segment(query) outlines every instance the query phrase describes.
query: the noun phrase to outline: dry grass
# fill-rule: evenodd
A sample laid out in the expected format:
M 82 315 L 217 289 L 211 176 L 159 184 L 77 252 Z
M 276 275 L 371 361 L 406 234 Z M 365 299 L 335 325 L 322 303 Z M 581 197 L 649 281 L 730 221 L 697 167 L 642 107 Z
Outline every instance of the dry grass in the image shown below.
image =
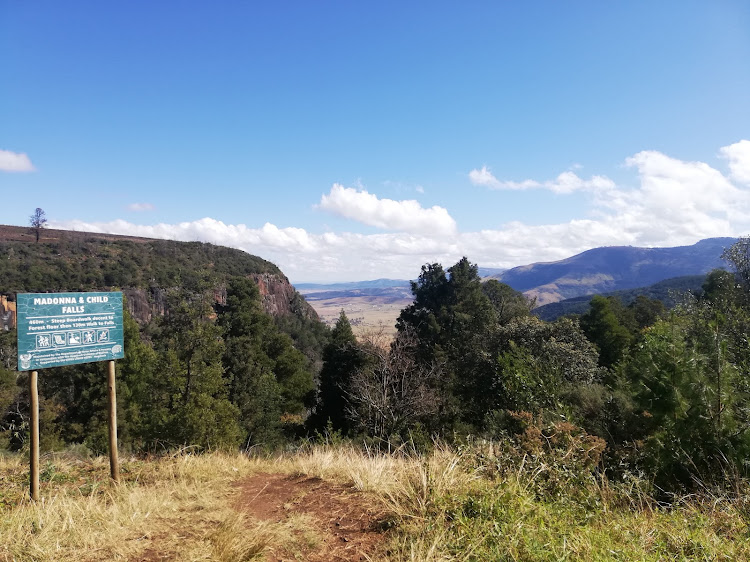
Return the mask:
M 750 560 L 750 501 L 745 483 L 738 482 L 735 494 L 685 498 L 668 509 L 657 506 L 631 485 L 614 485 L 592 478 L 570 494 L 544 495 L 536 480 L 541 474 L 519 469 L 513 477 L 494 478 L 479 469 L 471 452 L 460 453 L 441 446 L 428 456 L 403 453 L 387 454 L 340 445 L 306 447 L 295 453 L 260 459 L 214 453 L 200 456 L 182 455 L 150 461 L 129 460 L 123 464 L 124 484 L 115 487 L 107 482 L 107 461 L 56 457 L 42 461 L 47 470 L 40 503 L 25 500 L 25 459 L 0 457 L 0 560 L 157 560 L 153 547 L 177 560 L 261 560 L 269 550 L 288 552 L 299 559 L 320 541 L 303 515 L 277 523 L 252 521 L 234 509 L 235 481 L 255 473 L 303 474 L 357 487 L 380 501 L 391 517 L 385 522 L 392 528 L 385 548 L 372 559 L 387 562 L 432 562 L 448 560 Z
M 36 503 L 26 499 L 25 474 L 28 468 L 21 458 L 0 459 L 0 473 L 8 475 L 9 489 L 4 486 L 6 501 L 0 522 L 0 535 L 4 540 L 0 547 L 0 560 L 124 560 L 147 559 L 157 556 L 152 545 L 158 545 L 158 556 L 169 555 L 178 560 L 250 560 L 257 557 L 272 545 L 283 543 L 290 530 L 245 520 L 232 506 L 233 481 L 268 467 L 266 461 L 250 459 L 246 456 L 214 453 L 207 455 L 179 455 L 147 461 L 131 460 L 122 463 L 123 483 L 118 486 L 108 481 L 108 466 L 105 459 L 84 460 L 62 456 L 48 457 L 43 463 L 42 499 Z
M 577 488 L 564 493 L 547 493 L 538 480 L 553 478 L 557 475 L 528 468 L 522 462 L 504 478 L 491 477 L 476 461 L 476 450 L 467 450 L 461 454 L 447 447 L 437 447 L 430 455 L 374 453 L 345 446 L 312 447 L 286 460 L 295 472 L 351 484 L 378 497 L 391 514 L 394 531 L 386 548 L 372 559 L 387 562 L 408 562 L 523 560 L 731 560 L 750 559 L 749 497 L 747 484 L 739 482 L 732 496 L 719 494 L 684 498 L 668 508 L 661 507 L 644 495 L 643 487 L 632 482 L 614 485 L 601 478 L 582 477 Z

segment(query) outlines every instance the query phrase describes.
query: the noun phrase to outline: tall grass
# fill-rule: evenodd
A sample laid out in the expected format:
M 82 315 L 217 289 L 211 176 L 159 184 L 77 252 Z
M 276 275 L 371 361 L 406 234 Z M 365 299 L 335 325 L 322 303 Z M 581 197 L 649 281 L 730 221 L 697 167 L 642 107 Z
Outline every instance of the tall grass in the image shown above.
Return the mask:
M 268 551 L 292 553 L 299 561 L 319 543 L 308 515 L 293 516 L 280 523 L 255 521 L 234 509 L 235 481 L 256 473 L 276 472 L 312 476 L 354 487 L 375 502 L 385 514 L 380 526 L 385 531 L 382 548 L 370 559 L 386 562 L 486 561 L 507 560 L 750 560 L 750 503 L 747 483 L 737 479 L 732 493 L 705 492 L 699 496 L 677 498 L 668 506 L 651 500 L 647 483 L 636 477 L 611 482 L 585 461 L 591 450 L 573 438 L 553 450 L 526 450 L 492 443 L 471 444 L 460 449 L 437 445 L 429 455 L 403 449 L 387 453 L 347 445 L 302 447 L 296 452 L 270 457 L 219 454 L 179 455 L 149 461 L 132 459 L 123 463 L 123 484 L 116 487 L 107 481 L 107 460 L 52 457 L 44 460 L 43 500 L 35 504 L 25 498 L 25 461 L 17 458 L 0 458 L 0 560 L 133 560 L 147 558 L 156 543 L 162 553 L 179 560 L 264 560 Z
M 472 444 L 459 450 L 438 445 L 429 456 L 405 452 L 381 453 L 344 446 L 308 448 L 290 459 L 293 471 L 345 482 L 374 495 L 389 513 L 391 531 L 384 548 L 373 560 L 404 562 L 530 560 L 750 560 L 750 500 L 748 484 L 736 479 L 734 493 L 713 493 L 677 498 L 669 505 L 659 504 L 649 496 L 650 483 L 634 475 L 612 482 L 596 470 L 592 452 L 597 445 L 587 437 L 571 432 L 559 436 L 555 447 L 531 450 L 494 443 Z
M 0 560 L 127 560 L 145 556 L 152 541 L 158 541 L 160 551 L 178 553 L 181 559 L 248 560 L 266 548 L 267 533 L 262 529 L 238 539 L 241 523 L 229 500 L 233 492 L 231 482 L 256 470 L 259 463 L 240 455 L 211 454 L 202 456 L 180 455 L 150 461 L 130 460 L 122 464 L 123 485 L 118 486 L 108 482 L 108 467 L 104 459 L 83 460 L 64 456 L 49 457 L 43 464 L 42 498 L 38 503 L 27 500 L 25 486 L 14 490 L 15 498 L 7 500 L 0 518 Z M 28 469 L 20 459 L 6 458 L 0 460 L 0 474 L 9 474 L 16 489 L 21 482 L 18 473 Z

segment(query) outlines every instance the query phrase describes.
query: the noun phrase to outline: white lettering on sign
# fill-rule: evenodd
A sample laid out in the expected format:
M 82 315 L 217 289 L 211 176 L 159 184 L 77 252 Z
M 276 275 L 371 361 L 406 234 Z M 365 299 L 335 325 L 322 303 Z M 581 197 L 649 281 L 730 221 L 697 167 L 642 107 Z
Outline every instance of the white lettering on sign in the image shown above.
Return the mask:
M 68 304 L 74 304 L 83 303 L 83 299 L 81 296 L 77 301 L 75 297 L 42 297 L 38 298 L 33 298 L 33 305 Z
M 108 297 L 106 296 L 89 296 L 85 299 L 87 303 L 104 303 L 108 302 Z
M 73 307 L 62 307 L 62 313 L 65 314 L 80 313 L 84 313 L 84 307 L 82 306 L 77 306 Z

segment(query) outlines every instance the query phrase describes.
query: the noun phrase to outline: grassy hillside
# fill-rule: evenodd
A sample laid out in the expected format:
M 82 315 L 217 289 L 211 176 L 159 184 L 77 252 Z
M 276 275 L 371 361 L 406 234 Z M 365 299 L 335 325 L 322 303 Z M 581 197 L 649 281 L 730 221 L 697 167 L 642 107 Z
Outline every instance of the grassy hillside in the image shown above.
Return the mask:
M 122 463 L 124 483 L 116 487 L 108 483 L 106 459 L 60 455 L 43 458 L 43 501 L 35 503 L 25 500 L 24 460 L 18 457 L 0 457 L 0 536 L 0 559 L 24 561 L 175 560 L 259 561 L 266 560 L 377 560 L 387 562 L 462 560 L 467 561 L 528 560 L 745 560 L 749 558 L 747 491 L 743 484 L 733 495 L 702 494 L 676 498 L 669 506 L 650 500 L 647 484 L 634 477 L 616 484 L 582 464 L 586 444 L 574 440 L 554 451 L 509 451 L 490 443 L 468 445 L 459 450 L 440 447 L 423 456 L 398 451 L 394 454 L 367 453 L 344 445 L 307 447 L 275 457 L 255 458 L 237 454 L 179 455 L 147 460 L 127 459 Z
M 224 283 L 229 277 L 265 273 L 282 275 L 281 271 L 272 263 L 242 251 L 200 242 L 181 242 L 55 230 L 45 230 L 39 243 L 34 242 L 34 236 L 26 228 L 2 226 L 0 232 L 0 293 L 103 290 L 112 287 L 129 287 L 138 288 L 182 286 L 194 290 L 201 282 Z
M 602 296 L 615 296 L 625 305 L 632 303 L 640 295 L 661 301 L 668 309 L 675 305 L 675 295 L 689 291 L 698 292 L 705 280 L 705 275 L 679 277 L 665 280 L 646 287 L 602 293 Z M 533 314 L 545 321 L 553 321 L 560 317 L 573 314 L 583 314 L 587 312 L 593 295 L 586 295 L 544 305 L 534 309 Z
M 258 433 L 262 425 L 264 443 L 301 431 L 308 405 L 314 401 L 314 387 L 328 331 L 311 308 L 274 264 L 238 250 L 196 242 L 176 242 L 45 230 L 38 244 L 26 228 L 0 228 L 0 296 L 8 295 L 8 302 L 0 301 L 7 328 L 12 329 L 15 292 L 57 292 L 103 290 L 123 290 L 127 304 L 124 323 L 126 358 L 118 363 L 119 431 L 123 445 L 142 451 L 159 443 L 203 445 L 233 438 L 237 444 Z M 97 435 L 101 435 L 101 389 L 97 384 L 102 363 L 88 363 L 55 369 L 55 377 L 43 377 L 39 386 L 48 416 L 45 449 L 58 449 L 67 444 L 85 442 L 94 450 L 101 451 Z M 24 377 L 5 370 L 16 369 L 15 332 L 1 332 L 0 344 L 0 446 L 16 450 L 25 446 L 29 396 L 24 390 Z M 262 365 L 265 386 L 262 400 L 255 381 L 249 373 L 242 381 L 250 388 L 240 390 L 241 365 Z M 259 400 L 250 413 L 240 412 L 238 403 L 247 409 L 249 399 Z M 231 334 L 224 323 L 234 322 Z
M 693 275 L 704 275 L 714 269 L 727 266 L 720 256 L 725 248 L 731 246 L 736 240 L 732 238 L 714 238 L 701 241 L 691 246 L 668 248 L 609 247 L 596 248 L 560 261 L 527 265 L 514 268 L 494 277 L 531 297 L 535 297 L 540 305 L 580 296 L 647 286 L 669 278 Z

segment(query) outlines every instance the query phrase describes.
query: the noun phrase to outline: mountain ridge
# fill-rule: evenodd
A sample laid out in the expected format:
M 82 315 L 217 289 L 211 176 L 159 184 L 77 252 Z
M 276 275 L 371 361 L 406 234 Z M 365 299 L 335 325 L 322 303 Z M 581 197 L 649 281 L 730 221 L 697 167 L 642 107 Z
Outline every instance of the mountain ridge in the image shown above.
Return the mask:
M 318 320 L 317 313 L 294 288 L 278 266 L 267 260 L 238 249 L 201 242 L 191 242 L 43 228 L 40 232 L 40 240 L 36 243 L 34 231 L 27 227 L 0 225 L 0 255 L 7 259 L 0 260 L 0 294 L 11 294 L 21 292 L 58 292 L 121 289 L 126 296 L 129 311 L 140 323 L 148 322 L 152 317 L 164 315 L 166 291 L 172 287 L 200 285 L 203 277 L 212 279 L 215 298 L 220 304 L 226 299 L 226 282 L 230 277 L 239 276 L 250 278 L 257 284 L 264 310 L 273 317 L 296 316 L 314 321 Z
M 696 293 L 700 292 L 707 276 L 703 275 L 694 275 L 672 278 L 660 281 L 652 285 L 603 293 L 598 294 L 604 297 L 616 297 L 625 305 L 632 303 L 638 296 L 642 296 L 661 301 L 667 309 L 672 308 L 679 299 L 680 294 L 689 292 Z M 539 318 L 546 321 L 553 321 L 560 317 L 575 314 L 581 315 L 587 312 L 594 294 L 590 294 L 571 298 L 556 302 L 546 304 L 535 308 L 532 313 Z
M 720 256 L 724 249 L 735 242 L 737 238 L 721 237 L 701 240 L 692 245 L 663 248 L 647 248 L 631 246 L 614 246 L 594 248 L 564 259 L 552 262 L 540 262 L 516 267 L 484 279 L 496 279 L 536 300 L 539 306 L 570 298 L 648 286 L 666 279 L 691 275 L 704 275 L 713 269 L 726 267 Z

